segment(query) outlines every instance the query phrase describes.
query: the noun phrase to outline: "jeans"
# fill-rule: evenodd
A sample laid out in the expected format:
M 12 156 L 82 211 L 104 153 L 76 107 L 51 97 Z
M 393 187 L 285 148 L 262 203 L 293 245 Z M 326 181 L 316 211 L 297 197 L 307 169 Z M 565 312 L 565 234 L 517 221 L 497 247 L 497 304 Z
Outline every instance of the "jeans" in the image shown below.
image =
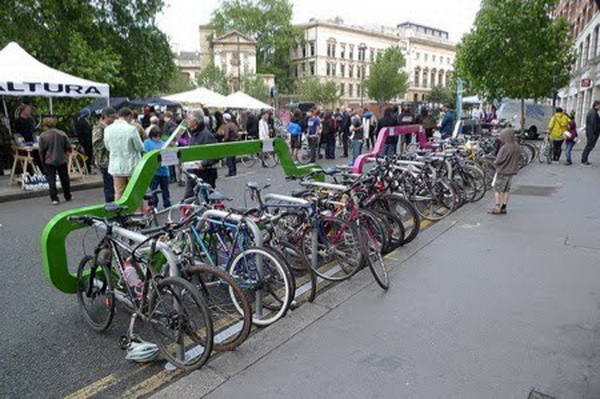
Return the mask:
M 102 175 L 103 181 L 103 186 L 105 201 L 107 203 L 114 202 L 115 198 L 114 183 L 112 175 L 109 174 L 107 168 L 99 168 Z
M 236 157 L 235 156 L 233 157 L 227 157 L 226 159 L 226 163 L 229 170 L 229 176 L 235 176 L 237 173 L 236 161 Z
M 361 155 L 363 142 L 361 141 L 363 140 L 356 140 L 352 141 L 352 157 L 350 161 L 349 160 L 348 165 L 353 165 L 357 158 Z
M 571 153 L 575 143 L 574 141 L 567 141 L 565 150 L 567 159 L 567 163 L 570 164 L 572 163 Z
M 61 185 L 63 189 L 64 196 L 67 201 L 71 200 L 70 181 L 68 173 L 68 165 L 66 164 L 56 166 L 48 164 L 45 164 L 46 179 L 49 185 L 49 191 L 50 197 L 52 201 L 58 201 L 58 196 L 56 184 L 56 174 L 58 173 Z
M 343 133 L 342 131 L 342 139 L 343 151 L 343 155 L 344 157 L 348 157 L 349 141 L 349 133 L 348 131 L 344 131 Z
M 169 176 L 159 176 L 155 175 L 150 185 L 150 190 L 154 190 L 160 188 L 163 201 L 163 207 L 167 208 L 171 206 L 169 187 Z M 155 194 L 153 197 L 153 206 L 158 207 L 159 200 L 158 199 L 158 195 Z
M 553 161 L 559 161 L 562 152 L 562 148 L 563 140 L 554 140 L 552 141 L 553 149 Z
M 587 163 L 588 161 L 589 154 L 594 148 L 599 137 L 599 133 L 593 133 L 591 134 L 586 134 L 587 139 L 587 143 L 584 149 L 582 156 L 582 163 Z
M 308 136 L 308 141 L 310 152 L 310 162 L 312 163 L 316 162 L 319 144 L 319 140 L 318 136 Z
M 328 159 L 335 159 L 335 136 L 333 136 L 326 139 L 325 156 Z
M 387 156 L 392 156 L 396 154 L 397 152 L 397 143 L 389 144 L 386 143 L 384 147 L 384 155 Z

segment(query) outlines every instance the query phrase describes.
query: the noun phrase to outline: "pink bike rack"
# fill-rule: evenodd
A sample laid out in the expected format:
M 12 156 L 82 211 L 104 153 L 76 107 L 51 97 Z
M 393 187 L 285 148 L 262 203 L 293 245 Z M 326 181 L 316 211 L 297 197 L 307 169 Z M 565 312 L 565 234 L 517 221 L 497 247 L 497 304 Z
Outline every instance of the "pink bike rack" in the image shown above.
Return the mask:
M 384 153 L 385 142 L 389 136 L 400 136 L 416 134 L 417 136 L 419 145 L 421 149 L 432 149 L 432 143 L 428 141 L 425 131 L 421 125 L 407 125 L 403 126 L 397 126 L 384 128 L 378 133 L 377 140 L 372 151 L 361 155 L 355 160 L 353 167 L 353 173 L 361 174 L 365 164 L 371 161 L 378 156 Z

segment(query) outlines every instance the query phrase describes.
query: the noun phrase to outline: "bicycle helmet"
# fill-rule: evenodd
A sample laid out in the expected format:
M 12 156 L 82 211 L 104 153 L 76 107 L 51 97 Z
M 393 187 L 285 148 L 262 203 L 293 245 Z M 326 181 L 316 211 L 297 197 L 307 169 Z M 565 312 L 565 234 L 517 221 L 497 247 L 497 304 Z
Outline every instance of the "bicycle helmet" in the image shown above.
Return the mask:
M 127 349 L 126 359 L 136 362 L 150 362 L 156 359 L 160 351 L 157 345 L 152 343 L 142 341 L 140 342 L 132 341 Z

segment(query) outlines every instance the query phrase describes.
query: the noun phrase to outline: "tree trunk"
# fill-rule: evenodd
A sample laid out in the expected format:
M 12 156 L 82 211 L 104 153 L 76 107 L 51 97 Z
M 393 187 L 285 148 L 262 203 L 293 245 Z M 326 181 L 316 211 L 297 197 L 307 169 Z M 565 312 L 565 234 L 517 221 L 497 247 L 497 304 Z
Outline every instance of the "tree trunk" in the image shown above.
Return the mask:
M 521 101 L 521 135 L 523 135 L 525 130 L 525 99 L 522 98 Z

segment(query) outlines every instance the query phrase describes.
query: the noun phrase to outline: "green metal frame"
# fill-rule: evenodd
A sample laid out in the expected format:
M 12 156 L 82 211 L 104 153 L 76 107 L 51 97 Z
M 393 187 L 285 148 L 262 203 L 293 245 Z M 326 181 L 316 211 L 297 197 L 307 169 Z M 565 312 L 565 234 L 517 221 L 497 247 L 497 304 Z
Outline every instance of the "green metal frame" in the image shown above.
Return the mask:
M 76 275 L 69 272 L 66 248 L 66 241 L 68 234 L 75 230 L 87 227 L 67 220 L 69 216 L 90 215 L 101 217 L 111 216 L 104 211 L 104 205 L 95 205 L 66 211 L 53 217 L 43 230 L 40 241 L 44 272 L 49 281 L 59 290 L 65 293 L 76 293 Z M 126 207 L 129 212 L 133 212 L 139 208 L 143 201 L 143 197 L 153 177 L 161 164 L 160 150 L 155 150 L 145 155 L 139 163 L 132 176 L 121 199 L 117 202 L 121 205 Z M 212 159 L 258 153 L 262 152 L 263 141 L 259 140 L 176 148 L 181 163 L 208 159 Z M 293 160 L 287 144 L 284 140 L 277 138 L 273 140 L 274 152 L 278 155 L 282 167 L 286 176 L 300 176 L 315 170 L 323 170 L 319 165 L 314 164 L 297 167 Z

